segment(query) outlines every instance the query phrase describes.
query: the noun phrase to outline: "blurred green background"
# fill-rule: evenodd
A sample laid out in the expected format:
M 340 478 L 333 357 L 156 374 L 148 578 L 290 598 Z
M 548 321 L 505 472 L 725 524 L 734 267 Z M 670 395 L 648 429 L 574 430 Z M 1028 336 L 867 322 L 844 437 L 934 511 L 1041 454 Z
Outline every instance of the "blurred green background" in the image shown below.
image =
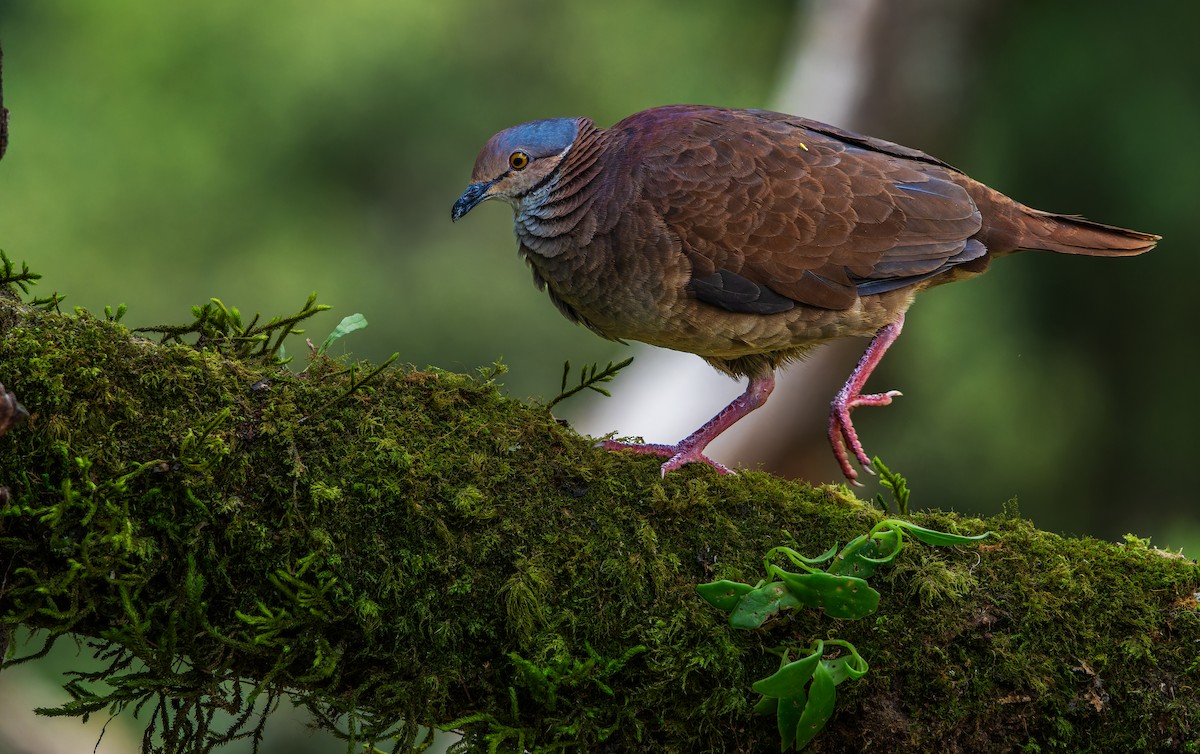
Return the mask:
M 678 102 L 768 107 L 808 6 L 787 0 L 634 2 L 346 0 L 335 4 L 45 0 L 0 4 L 5 102 L 12 112 L 10 150 L 0 167 L 0 248 L 45 276 L 39 294 L 66 293 L 67 303 L 95 310 L 125 302 L 129 326 L 184 321 L 191 306 L 215 296 L 248 312 L 291 313 L 314 288 L 335 311 L 309 329 L 318 340 L 346 314 L 363 312 L 372 325 L 341 342 L 353 354 L 378 360 L 397 350 L 404 361 L 465 372 L 504 358 L 508 393 L 523 399 L 557 394 L 561 364 L 624 358 L 628 350 L 567 323 L 532 286 L 516 256 L 508 207 L 489 203 L 453 227 L 448 216 L 484 140 L 502 127 L 541 117 L 585 114 L 604 126 L 645 107 Z M 1200 554 L 1196 485 L 1197 349 L 1193 281 L 1200 279 L 1200 232 L 1193 221 L 1200 173 L 1200 57 L 1194 39 L 1200 5 L 1154 0 L 1136 4 L 988 0 L 986 17 L 960 43 L 967 93 L 953 102 L 954 120 L 920 137 L 874 126 L 874 134 L 930 151 L 1027 204 L 1165 235 L 1161 248 L 1146 257 L 1115 262 L 1030 253 L 999 261 L 983 279 L 925 293 L 872 385 L 903 388 L 906 397 L 888 409 L 855 414 L 867 447 L 909 478 L 915 504 L 994 514 L 1011 497 L 1042 528 L 1114 538 L 1127 531 L 1153 536 L 1156 544 Z M 836 385 L 811 399 L 824 407 Z

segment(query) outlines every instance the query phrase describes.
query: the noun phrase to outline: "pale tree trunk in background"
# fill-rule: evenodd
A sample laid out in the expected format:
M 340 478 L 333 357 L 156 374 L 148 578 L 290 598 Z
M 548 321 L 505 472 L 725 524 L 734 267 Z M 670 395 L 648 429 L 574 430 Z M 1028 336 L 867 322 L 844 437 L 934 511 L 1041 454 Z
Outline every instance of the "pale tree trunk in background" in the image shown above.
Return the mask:
M 799 3 L 792 43 L 781 65 L 781 78 L 772 108 L 875 135 L 935 153 L 954 131 L 973 60 L 972 40 L 993 3 L 989 0 L 813 0 Z M 818 349 L 807 361 L 782 370 L 768 406 L 738 423 L 709 446 L 716 460 L 816 482 L 842 479 L 825 437 L 829 402 L 849 373 L 868 341 L 850 338 Z M 704 422 L 745 387 L 722 376 L 694 355 L 637 345 L 636 366 L 620 376 L 618 397 L 595 404 L 591 412 L 574 423 L 581 432 L 599 436 L 608 432 L 643 436 L 648 442 L 676 442 Z M 871 388 L 886 389 L 893 387 L 872 382 Z

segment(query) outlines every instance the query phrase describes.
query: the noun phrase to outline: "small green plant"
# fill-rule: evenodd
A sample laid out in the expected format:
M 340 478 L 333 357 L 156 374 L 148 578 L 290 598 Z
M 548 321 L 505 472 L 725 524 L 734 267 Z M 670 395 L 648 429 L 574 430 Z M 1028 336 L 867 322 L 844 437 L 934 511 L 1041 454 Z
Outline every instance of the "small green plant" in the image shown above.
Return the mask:
M 107 321 L 114 322 L 119 322 L 127 312 L 127 307 L 124 303 L 117 305 L 116 309 L 108 305 L 104 306 L 105 317 Z
M 902 549 L 905 533 L 929 545 L 946 546 L 969 544 L 992 534 L 967 536 L 931 530 L 899 519 L 885 519 L 838 551 L 837 545 L 817 557 L 809 558 L 786 546 L 773 547 L 764 558 L 766 577 L 754 585 L 726 580 L 699 585 L 696 591 L 711 605 L 728 613 L 731 627 L 747 630 L 757 629 L 782 610 L 802 607 L 819 608 L 832 617 L 849 620 L 864 618 L 877 610 L 880 594 L 865 581 L 880 567 L 892 563 Z M 753 690 L 764 696 L 755 707 L 756 712 L 775 715 L 781 738 L 781 751 L 803 748 L 823 727 L 833 713 L 836 686 L 846 680 L 857 680 L 867 673 L 868 665 L 850 642 L 830 639 L 814 641 L 803 656 L 794 660 L 792 648 L 773 650 L 781 656 L 781 668 L 774 674 L 753 684 Z M 782 555 L 796 570 L 787 570 L 774 562 Z M 839 654 L 825 659 L 832 651 Z
M 576 703 L 574 692 L 593 687 L 609 697 L 617 694 L 607 682 L 634 658 L 648 651 L 645 645 L 634 645 L 617 657 L 605 658 L 585 641 L 586 659 L 559 657 L 540 665 L 524 658 L 514 651 L 506 654 L 516 669 L 515 684 L 508 687 L 510 706 L 509 715 L 512 721 L 520 720 L 518 687 L 522 688 L 533 700 L 551 710 L 558 708 L 560 700 L 570 699 L 572 704 Z M 465 736 L 446 750 L 450 754 L 458 754 L 476 750 L 477 738 L 487 743 L 489 752 L 501 751 L 500 746 L 507 744 L 503 751 L 560 750 L 556 747 L 544 749 L 537 746 L 538 731 L 507 724 L 490 713 L 477 713 L 451 721 L 438 727 L 445 731 L 460 731 L 468 727 L 485 729 Z M 552 736 L 573 736 L 578 732 L 573 726 L 559 725 L 550 730 Z M 619 723 L 614 722 L 611 726 L 597 731 L 597 739 L 602 742 L 617 729 Z M 588 717 L 595 720 L 599 711 L 585 708 Z
M 25 262 L 21 262 L 21 268 L 18 273 L 14 262 L 0 249 L 0 289 L 5 290 L 15 296 L 16 294 L 14 287 L 19 289 L 23 294 L 28 294 L 31 286 L 35 285 L 42 276 L 31 271 Z
M 48 312 L 62 313 L 59 305 L 66 297 L 55 292 L 50 295 L 45 297 L 34 297 L 29 302 L 32 307 Z
M 238 360 L 261 360 L 271 363 L 285 363 L 286 359 L 281 354 L 284 339 L 289 335 L 304 333 L 296 325 L 331 307 L 316 304 L 316 294 L 312 293 L 299 312 L 290 316 L 273 318 L 265 324 L 259 324 L 259 314 L 245 323 L 238 308 L 225 305 L 221 300 L 214 298 L 204 305 L 192 307 L 194 322 L 184 325 L 165 325 L 137 328 L 132 331 L 158 334 L 161 342 L 185 343 L 184 336 L 196 335 L 195 348 L 212 350 Z
M 354 313 L 343 318 L 335 329 L 326 337 L 317 351 L 318 355 L 326 353 L 331 345 L 339 339 L 354 331 L 366 328 L 369 324 L 364 315 L 360 313 Z
M 564 362 L 560 393 L 547 404 L 548 410 L 560 402 L 584 390 L 590 389 L 607 397 L 612 397 L 608 390 L 598 385 L 609 382 L 623 369 L 632 363 L 633 356 L 616 364 L 610 361 L 604 369 L 600 370 L 597 363 L 586 365 L 581 368 L 579 381 L 578 385 L 568 389 L 571 366 L 569 361 Z
M 25 262 L 21 262 L 21 270 L 17 271 L 15 263 L 0 249 L 0 295 L 5 295 L 16 298 L 23 294 L 28 295 L 32 286 L 36 285 L 43 275 L 31 271 Z M 66 297 L 55 292 L 46 297 L 32 297 L 29 302 L 32 307 L 47 311 L 60 312 L 59 305 Z
M 877 455 L 872 460 L 872 465 L 878 473 L 881 484 L 891 492 L 899 515 L 904 515 L 908 514 L 910 492 L 907 486 L 907 480 L 899 474 L 891 471 Z M 881 494 L 877 494 L 874 502 L 882 510 L 886 512 L 890 511 L 890 506 L 883 498 Z
M 754 708 L 760 714 L 775 714 L 781 739 L 781 751 L 793 746 L 798 750 L 802 748 L 817 735 L 831 716 L 835 705 L 835 687 L 847 679 L 857 680 L 867 673 L 869 666 L 849 642 L 837 640 L 817 640 L 810 645 L 811 653 L 794 660 L 786 647 L 775 651 L 781 658 L 781 665 L 776 673 L 753 684 L 753 689 L 763 697 Z M 832 659 L 823 659 L 831 647 L 842 647 L 846 653 Z
M 571 689 L 592 684 L 605 695 L 614 696 L 614 690 L 604 682 L 621 670 L 635 657 L 647 651 L 646 645 L 636 645 L 625 651 L 619 658 L 603 658 L 589 643 L 583 642 L 588 658 L 555 658 L 542 667 L 523 658 L 516 651 L 506 654 L 518 670 L 517 684 L 528 690 L 533 698 L 548 709 L 555 710 L 560 696 L 560 689 Z

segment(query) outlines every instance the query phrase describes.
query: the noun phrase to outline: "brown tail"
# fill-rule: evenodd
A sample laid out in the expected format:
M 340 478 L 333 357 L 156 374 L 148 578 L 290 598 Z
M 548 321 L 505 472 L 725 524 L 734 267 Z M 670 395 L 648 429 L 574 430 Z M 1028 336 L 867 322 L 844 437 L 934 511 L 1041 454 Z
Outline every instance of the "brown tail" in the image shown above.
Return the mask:
M 1063 253 L 1097 256 L 1130 256 L 1143 253 L 1154 248 L 1160 236 L 1093 222 L 1077 217 L 1024 208 L 1021 224 L 1020 248 L 1046 250 Z

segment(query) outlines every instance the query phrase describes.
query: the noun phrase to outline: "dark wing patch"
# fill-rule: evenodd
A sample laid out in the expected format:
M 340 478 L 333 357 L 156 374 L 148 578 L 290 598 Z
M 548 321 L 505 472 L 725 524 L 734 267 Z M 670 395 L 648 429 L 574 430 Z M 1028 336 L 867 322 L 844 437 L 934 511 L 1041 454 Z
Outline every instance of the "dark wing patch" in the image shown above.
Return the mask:
M 919 265 L 905 267 L 890 261 L 876 266 L 872 273 L 872 277 L 860 279 L 856 286 L 858 295 L 862 296 L 883 293 L 909 286 L 933 277 L 955 266 L 983 257 L 987 252 L 987 248 L 978 240 L 970 239 L 960 244 L 962 249 L 933 268 L 923 272 L 919 271 L 920 267 L 929 265 L 927 261 Z
M 720 269 L 713 273 L 690 281 L 690 288 L 699 300 L 734 312 L 757 314 L 772 314 L 790 311 L 795 305 L 794 301 L 729 270 Z

